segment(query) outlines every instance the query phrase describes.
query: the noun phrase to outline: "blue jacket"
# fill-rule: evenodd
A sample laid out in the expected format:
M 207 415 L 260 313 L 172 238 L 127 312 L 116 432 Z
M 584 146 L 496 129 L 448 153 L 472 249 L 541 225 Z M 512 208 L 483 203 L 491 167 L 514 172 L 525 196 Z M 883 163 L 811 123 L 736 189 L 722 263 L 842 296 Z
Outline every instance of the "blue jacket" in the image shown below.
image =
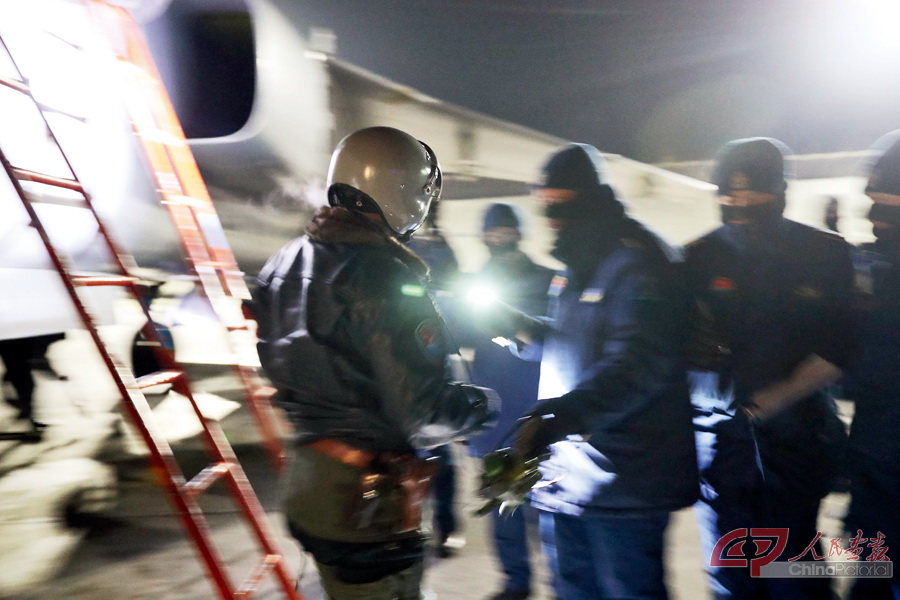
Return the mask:
M 700 434 L 704 498 L 716 499 L 725 488 L 755 488 L 764 483 L 773 502 L 815 501 L 828 492 L 845 435 L 830 398 L 823 392 L 817 392 L 753 429 L 738 409 L 748 403 L 753 393 L 787 377 L 811 353 L 845 369 L 855 349 L 851 310 L 852 269 L 848 245 L 838 235 L 781 218 L 759 238 L 750 237 L 742 227 L 722 226 L 687 247 L 685 280 L 694 306 L 690 344 L 692 400 L 697 411 L 695 422 Z
M 674 279 L 674 266 L 678 259 L 673 249 L 634 220 L 623 218 L 606 250 L 589 273 L 562 272 L 555 277 L 550 288 L 550 307 L 542 340 L 522 350 L 522 356 L 536 358 L 542 349 L 539 398 L 554 398 L 554 411 L 575 412 L 589 434 L 583 442 L 572 437 L 551 446 L 552 456 L 541 465 L 545 485 L 532 493 L 532 502 L 542 509 L 576 515 L 592 509 L 677 509 L 694 503 L 699 489 L 685 370 L 679 351 L 679 337 L 683 321 L 683 308 Z
M 855 401 L 855 412 L 851 428 L 846 470 L 852 481 L 852 501 L 847 523 L 853 530 L 860 528 L 867 533 L 881 530 L 892 540 L 900 536 L 900 448 L 900 328 L 900 263 L 877 252 L 873 245 L 859 249 L 854 256 L 858 296 L 857 307 L 861 341 L 861 354 L 850 364 L 844 384 L 844 397 Z

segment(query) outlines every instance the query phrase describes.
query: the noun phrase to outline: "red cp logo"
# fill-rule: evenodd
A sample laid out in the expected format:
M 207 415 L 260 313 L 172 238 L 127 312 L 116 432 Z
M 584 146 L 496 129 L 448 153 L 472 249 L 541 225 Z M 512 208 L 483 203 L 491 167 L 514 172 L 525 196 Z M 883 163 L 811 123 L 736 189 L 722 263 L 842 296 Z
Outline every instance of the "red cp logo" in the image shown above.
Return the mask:
M 760 573 L 760 568 L 776 560 L 785 549 L 788 538 L 788 528 L 738 528 L 721 537 L 714 546 L 710 560 L 710 567 L 750 567 L 752 577 L 758 577 Z M 749 541 L 755 546 L 755 551 L 748 551 L 745 546 Z

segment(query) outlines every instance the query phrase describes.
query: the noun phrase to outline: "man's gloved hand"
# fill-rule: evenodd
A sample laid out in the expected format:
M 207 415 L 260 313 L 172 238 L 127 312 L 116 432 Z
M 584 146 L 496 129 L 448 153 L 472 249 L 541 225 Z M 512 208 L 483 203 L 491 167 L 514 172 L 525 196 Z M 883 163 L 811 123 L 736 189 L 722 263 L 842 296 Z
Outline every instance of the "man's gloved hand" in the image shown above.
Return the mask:
M 558 441 L 565 439 L 568 435 L 585 433 L 585 427 L 573 404 L 577 403 L 576 398 L 570 395 L 541 401 L 526 414 L 520 421 L 514 445 L 515 450 L 523 456 L 529 458 L 545 453 L 548 446 Z
M 490 512 L 495 508 L 499 508 L 502 515 L 515 510 L 518 505 L 522 504 L 530 491 L 541 479 L 541 474 L 537 468 L 543 457 L 535 457 L 527 460 L 511 448 L 501 448 L 482 457 L 482 470 L 478 495 L 488 501 L 475 512 L 476 516 L 482 516 Z
M 503 448 L 490 453 L 482 458 L 482 471 L 479 495 L 489 501 L 475 513 L 482 516 L 499 506 L 501 514 L 515 509 L 536 486 L 540 487 L 541 474 L 538 470 L 538 465 L 550 456 L 548 446 L 572 434 L 584 433 L 586 428 L 579 415 L 579 408 L 583 406 L 577 391 L 562 397 L 541 401 L 519 421 L 513 448 Z

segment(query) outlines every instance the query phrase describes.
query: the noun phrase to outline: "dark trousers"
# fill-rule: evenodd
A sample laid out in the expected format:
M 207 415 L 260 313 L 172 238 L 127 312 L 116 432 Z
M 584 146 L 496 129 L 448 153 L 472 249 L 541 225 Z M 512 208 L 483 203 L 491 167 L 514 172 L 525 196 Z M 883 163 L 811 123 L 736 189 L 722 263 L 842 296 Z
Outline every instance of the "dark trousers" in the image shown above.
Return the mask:
M 664 533 L 669 521 L 669 512 L 655 510 L 635 511 L 607 511 L 576 516 L 540 511 L 541 528 L 552 527 L 555 535 L 559 576 L 558 593 L 563 600 L 668 600 L 664 572 Z
M 19 417 L 23 419 L 31 419 L 33 412 L 33 394 L 35 386 L 30 363 L 34 353 L 34 343 L 32 338 L 21 338 L 19 339 L 0 340 L 0 357 L 3 361 L 6 371 L 4 379 L 10 383 L 16 391 L 17 399 L 16 406 L 19 411 Z
M 849 595 L 848 600 L 900 600 L 900 580 L 895 572 L 893 579 L 858 579 L 854 582 Z
M 818 502 L 808 506 L 805 511 L 797 511 L 795 506 L 788 512 L 770 508 L 763 513 L 755 506 L 732 502 L 715 502 L 715 508 L 704 502 L 697 503 L 695 510 L 701 530 L 701 539 L 707 566 L 716 542 L 723 536 L 736 529 L 758 527 L 788 528 L 788 542 L 778 560 L 783 561 L 800 555 L 815 538 L 818 532 L 816 523 L 818 512 Z M 751 577 L 749 567 L 708 567 L 709 582 L 715 600 L 831 600 L 835 598 L 829 580 L 825 578 L 769 578 Z M 754 556 L 748 553 L 755 551 L 755 542 L 746 541 L 744 545 L 748 560 Z M 819 556 L 824 556 L 821 540 L 813 547 Z M 810 550 L 800 561 L 814 561 Z
M 777 560 L 782 561 L 801 555 L 818 534 L 817 521 L 823 483 L 819 482 L 808 495 L 804 495 L 795 490 L 790 494 L 777 482 L 787 482 L 789 473 L 783 463 L 777 472 L 767 467 L 764 475 L 761 469 L 767 458 L 757 453 L 754 438 L 716 436 L 710 432 L 698 432 L 696 437 L 701 476 L 703 499 L 695 505 L 712 595 L 717 600 L 830 600 L 834 598 L 828 578 L 764 578 L 751 576 L 749 562 L 757 548 L 757 542 L 748 540 L 739 547 L 733 544 L 719 549 L 726 554 L 731 547 L 733 553 L 726 556 L 747 562 L 748 566 L 712 566 L 710 560 L 716 544 L 723 536 L 737 529 L 766 528 L 788 529 L 787 543 Z M 798 472 L 797 479 L 815 470 L 817 464 L 798 462 L 791 467 L 791 472 Z M 814 548 L 820 558 L 823 551 L 821 538 Z M 814 561 L 810 550 L 800 561 Z M 760 556 L 768 551 L 763 547 Z
M 457 531 L 458 526 L 455 512 L 456 488 L 456 476 L 451 443 L 433 449 L 429 451 L 431 455 L 438 463 L 437 470 L 432 481 L 432 488 L 434 504 L 434 531 L 438 542 L 442 543 L 451 535 Z
M 515 510 L 512 514 L 500 515 L 498 508 L 490 513 L 494 549 L 505 577 L 504 590 L 526 590 L 531 588 L 531 570 L 529 557 L 528 530 L 525 513 L 526 509 L 534 511 L 530 507 L 522 506 Z
M 880 532 L 884 534 L 884 546 L 889 548 L 886 554 L 894 563 L 894 574 L 891 579 L 873 578 L 859 578 L 853 584 L 848 600 L 900 600 L 900 574 L 895 546 L 900 546 L 900 470 L 894 457 L 898 455 L 895 443 L 885 441 L 885 433 L 889 431 L 891 435 L 897 435 L 896 429 L 890 428 L 894 422 L 884 417 L 882 420 L 868 419 L 864 427 L 854 421 L 854 443 L 848 457 L 852 499 L 849 512 L 845 519 L 845 529 L 849 536 L 860 530 L 866 538 L 871 538 Z M 861 557 L 864 561 L 872 552 L 867 549 Z

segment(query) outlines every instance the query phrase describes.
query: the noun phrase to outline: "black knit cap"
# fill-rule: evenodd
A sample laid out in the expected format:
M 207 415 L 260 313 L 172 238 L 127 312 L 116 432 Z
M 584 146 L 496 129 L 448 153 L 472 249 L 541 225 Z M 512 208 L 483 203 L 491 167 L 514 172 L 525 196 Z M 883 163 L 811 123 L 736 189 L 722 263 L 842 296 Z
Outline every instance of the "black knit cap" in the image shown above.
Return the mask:
M 521 223 L 515 208 L 511 205 L 506 203 L 494 203 L 488 209 L 483 216 L 482 230 L 485 231 L 494 227 L 511 227 L 520 230 Z
M 896 130 L 879 138 L 870 149 L 878 154 L 871 161 L 870 174 L 865 193 L 884 193 L 894 195 L 900 195 L 900 130 Z
M 786 179 L 792 175 L 785 163 L 785 157 L 792 154 L 785 144 L 773 138 L 756 137 L 734 140 L 727 143 L 719 150 L 716 156 L 712 182 L 719 187 L 719 195 L 730 195 L 733 191 L 749 190 L 777 195 L 783 194 L 786 188 Z
M 552 154 L 542 169 L 542 180 L 535 186 L 541 188 L 562 189 L 583 192 L 593 192 L 603 183 L 601 171 L 603 162 L 602 154 L 594 147 L 586 144 L 571 144 Z

